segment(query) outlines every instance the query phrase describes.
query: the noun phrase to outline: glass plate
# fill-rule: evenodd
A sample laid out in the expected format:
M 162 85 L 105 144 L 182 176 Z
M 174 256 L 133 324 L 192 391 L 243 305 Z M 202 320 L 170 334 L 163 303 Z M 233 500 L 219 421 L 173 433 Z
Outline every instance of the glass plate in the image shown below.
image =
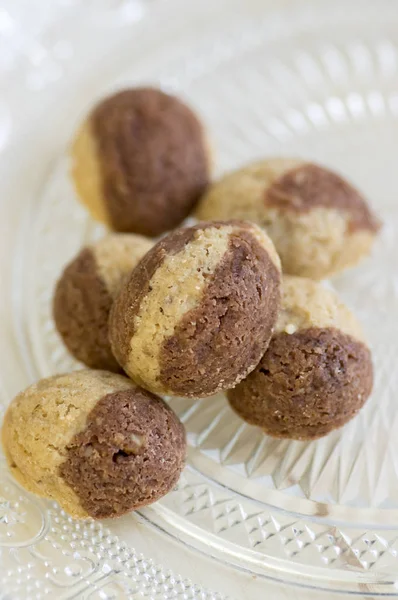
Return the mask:
M 187 428 L 189 444 L 188 464 L 175 491 L 140 514 L 143 518 L 182 542 L 255 575 L 299 586 L 348 594 L 398 596 L 398 368 L 398 282 L 396 265 L 398 248 L 397 158 L 398 142 L 398 46 L 396 40 L 398 5 L 387 0 L 372 4 L 367 1 L 288 0 L 279 7 L 266 0 L 213 0 L 95 1 L 58 0 L 34 32 L 29 25 L 30 16 L 13 3 L 0 20 L 0 71 L 6 84 L 0 96 L 0 160 L 2 324 L 0 395 L 4 407 L 14 394 L 39 377 L 78 367 L 65 352 L 53 327 L 50 308 L 54 282 L 63 266 L 82 245 L 103 232 L 76 202 L 68 175 L 67 144 L 78 122 L 96 99 L 117 88 L 140 83 L 153 83 L 185 97 L 203 116 L 213 141 L 217 174 L 266 155 L 297 155 L 324 163 L 346 174 L 365 191 L 386 224 L 372 256 L 358 268 L 330 282 L 362 319 L 374 352 L 376 379 L 373 396 L 359 416 L 342 430 L 311 443 L 274 440 L 237 419 L 221 396 L 200 401 L 169 400 Z M 11 565 L 4 584 L 11 586 L 21 565 L 31 564 L 30 581 L 66 591 L 72 585 L 90 587 L 103 567 L 115 524 L 75 523 L 54 505 L 25 494 L 9 477 L 1 460 L 0 556 Z M 67 560 L 59 579 L 38 570 L 58 548 L 57 558 L 72 556 L 76 543 L 82 550 L 78 564 Z M 118 523 L 119 541 L 111 547 L 115 560 L 128 552 L 130 514 Z

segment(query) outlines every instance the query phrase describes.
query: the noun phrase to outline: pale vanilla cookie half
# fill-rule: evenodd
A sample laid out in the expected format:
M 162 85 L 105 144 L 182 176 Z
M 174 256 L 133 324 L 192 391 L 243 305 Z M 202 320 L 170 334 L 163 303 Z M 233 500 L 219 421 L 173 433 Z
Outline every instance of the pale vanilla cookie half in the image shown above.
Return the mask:
M 77 133 L 71 148 L 72 175 L 79 198 L 95 219 L 105 223 L 113 230 L 155 236 L 178 226 L 190 213 L 208 186 L 211 168 L 211 159 L 206 136 L 203 126 L 193 111 L 179 99 L 153 88 L 137 88 L 122 91 L 105 99 L 93 109 Z
M 281 260 L 284 273 L 321 279 L 352 266 L 369 253 L 381 225 L 360 193 L 339 175 L 321 166 L 294 159 L 268 159 L 251 165 L 227 175 L 211 187 L 199 205 L 197 211 L 198 218 L 202 220 L 232 218 L 250 220 L 265 228 L 274 243 Z
M 101 518 L 116 517 L 156 501 L 174 487 L 184 466 L 186 445 L 184 428 L 170 407 L 161 399 L 138 387 L 125 377 L 107 372 L 83 370 L 42 380 L 20 393 L 10 405 L 5 417 L 2 433 L 4 450 L 12 473 L 26 489 L 38 495 L 56 500 L 66 512 L 77 518 Z
M 274 335 L 266 352 L 255 370 L 234 389 L 228 392 L 228 399 L 233 409 L 248 423 L 261 427 L 265 433 L 275 437 L 298 439 L 316 439 L 345 424 L 357 414 L 370 395 L 373 383 L 373 369 L 370 351 L 364 339 L 361 328 L 355 317 L 333 292 L 326 289 L 320 284 L 309 279 L 285 276 L 283 283 L 283 295 L 282 306 Z
M 117 372 L 121 370 L 111 351 L 108 335 L 108 319 L 113 300 L 123 280 L 133 269 L 153 244 L 150 240 L 142 236 L 130 234 L 110 234 L 101 240 L 86 247 L 68 264 L 56 285 L 53 303 L 53 314 L 56 326 L 66 346 L 72 355 L 89 367 L 108 370 Z
M 244 222 L 231 221 L 207 223 L 174 231 L 153 247 L 136 268 L 117 296 L 111 311 L 109 330 L 112 349 L 123 369 L 140 385 L 156 393 L 190 397 L 204 397 L 234 386 L 255 367 L 269 343 L 277 317 L 280 299 L 280 263 L 272 243 L 264 231 L 255 225 Z

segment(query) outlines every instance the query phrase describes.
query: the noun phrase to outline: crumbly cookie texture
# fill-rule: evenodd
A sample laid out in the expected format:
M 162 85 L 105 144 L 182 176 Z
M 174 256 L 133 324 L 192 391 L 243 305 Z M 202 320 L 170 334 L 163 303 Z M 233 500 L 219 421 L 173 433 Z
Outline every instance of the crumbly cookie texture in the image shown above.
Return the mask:
M 269 342 L 277 319 L 280 297 L 280 262 L 272 243 L 263 230 L 253 224 L 233 221 L 206 223 L 172 232 L 152 248 L 122 287 L 114 303 L 110 318 L 110 337 L 113 353 L 125 371 L 140 385 L 153 392 L 188 397 L 204 397 L 234 386 L 256 366 Z
M 184 465 L 186 445 L 184 428 L 174 413 L 164 401 L 139 387 L 125 377 L 104 371 L 83 370 L 42 380 L 18 395 L 11 404 L 5 416 L 2 433 L 4 450 L 12 473 L 25 488 L 34 493 L 58 501 L 64 510 L 76 518 L 101 518 L 116 517 L 157 500 L 174 487 Z
M 228 399 L 233 409 L 248 423 L 259 426 L 269 435 L 276 437 L 307 440 L 316 439 L 345 424 L 357 414 L 370 395 L 373 384 L 373 369 L 370 351 L 365 342 L 361 328 L 355 317 L 334 293 L 324 288 L 319 283 L 303 278 L 285 276 L 283 284 L 283 300 L 275 332 L 268 348 L 255 370 L 234 389 L 228 392 Z
M 230 218 L 250 220 L 265 228 L 275 245 L 281 259 L 284 273 L 318 279 L 327 277 L 356 264 L 369 253 L 381 224 L 360 193 L 345 180 L 334 172 L 314 164 L 294 159 L 269 159 L 251 165 L 227 175 L 211 187 L 198 206 L 197 217 L 204 220 Z
M 73 356 L 91 368 L 105 369 L 116 372 L 121 370 L 111 351 L 108 334 L 108 319 L 113 300 L 123 280 L 139 262 L 153 244 L 150 240 L 142 236 L 131 234 L 110 234 L 100 241 L 85 248 L 66 267 L 56 286 L 53 303 L 53 313 L 56 326 L 66 346 Z
M 318 283 L 306 278 L 291 276 L 284 276 L 283 283 L 282 306 L 278 318 L 274 334 L 281 333 L 292 334 L 304 329 L 317 328 L 332 328 L 339 329 L 345 334 L 365 343 L 365 339 L 362 328 L 356 317 L 340 299 L 336 293 Z
M 105 223 L 115 231 L 136 233 L 153 237 L 176 227 L 188 216 L 209 184 L 211 159 L 205 132 L 196 114 L 179 99 L 152 88 L 137 88 L 122 91 L 105 99 L 94 108 L 78 131 L 71 148 L 72 176 L 79 197 L 95 219 Z

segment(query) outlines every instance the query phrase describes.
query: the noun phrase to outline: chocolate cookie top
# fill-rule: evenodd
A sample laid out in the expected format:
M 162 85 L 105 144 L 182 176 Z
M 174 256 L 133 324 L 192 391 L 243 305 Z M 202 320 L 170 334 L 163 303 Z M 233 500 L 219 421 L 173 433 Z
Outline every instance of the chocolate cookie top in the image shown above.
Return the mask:
M 157 500 L 175 485 L 184 464 L 186 442 L 184 428 L 172 410 L 159 398 L 137 387 L 127 378 L 101 371 L 81 371 L 46 379 L 22 392 L 12 403 L 7 413 L 3 430 L 3 441 L 12 471 L 23 485 L 36 493 L 54 498 L 73 516 L 101 518 L 114 517 Z
M 175 227 L 186 218 L 208 185 L 210 173 L 210 160 L 202 125 L 192 110 L 177 98 L 151 88 L 137 88 L 119 92 L 100 103 L 90 115 L 87 128 L 83 128 L 77 136 L 72 153 L 74 158 L 74 176 L 79 193 L 91 209 L 95 217 L 106 221 L 116 230 L 156 236 Z M 96 157 L 93 161 L 86 156 L 94 151 Z M 84 162 L 86 166 L 85 171 L 80 167 Z
M 376 233 L 380 227 L 380 222 L 372 212 L 364 199 L 357 190 L 341 177 L 329 170 L 310 163 L 303 163 L 294 168 L 286 171 L 274 180 L 265 191 L 265 205 L 297 212 L 308 212 L 317 207 L 323 207 L 343 212 L 347 215 L 350 231 L 366 230 Z
M 152 503 L 170 491 L 177 482 L 185 459 L 185 433 L 183 427 L 169 406 L 159 398 L 140 388 L 116 391 L 102 397 L 87 416 L 85 428 L 74 436 L 66 448 L 65 461 L 60 465 L 59 472 L 64 481 L 75 491 L 84 510 L 91 516 L 97 518 L 105 518 L 117 516 Z
M 115 234 L 107 236 L 102 240 L 83 249 L 78 255 L 65 269 L 57 284 L 54 296 L 53 307 L 54 319 L 58 330 L 69 351 L 79 360 L 88 366 L 117 372 L 121 370 L 111 351 L 108 336 L 108 321 L 113 299 L 124 277 L 128 275 L 142 257 L 152 246 L 152 242 L 143 237 L 134 235 Z
M 283 284 L 283 301 L 275 332 L 268 348 L 256 369 L 240 385 L 227 393 L 230 404 L 239 415 L 250 423 L 260 426 L 267 433 L 276 437 L 284 437 L 296 439 L 313 439 L 320 437 L 341 426 L 357 414 L 371 393 L 373 382 L 373 370 L 370 352 L 364 340 L 362 330 L 354 315 L 343 305 L 336 295 L 316 282 L 296 277 L 285 277 Z
M 370 352 L 365 344 L 335 328 L 311 328 L 298 331 L 294 334 L 278 333 L 274 336 L 267 351 L 254 372 L 242 383 L 228 393 L 230 403 L 240 416 L 250 423 L 259 426 L 269 435 L 297 439 L 316 439 L 345 424 L 358 413 L 370 395 L 373 384 L 373 372 Z
M 116 357 L 132 378 L 152 391 L 185 396 L 206 396 L 233 385 L 255 366 L 269 340 L 276 320 L 279 302 L 280 269 L 278 257 L 268 237 L 257 226 L 244 222 L 203 223 L 194 227 L 175 231 L 158 243 L 146 256 L 117 297 L 110 319 L 110 335 L 112 347 Z
M 343 178 L 324 167 L 294 159 L 271 159 L 250 165 L 227 175 L 211 187 L 200 203 L 197 212 L 198 219 L 236 218 L 252 220 L 267 230 L 280 256 L 284 271 L 288 274 L 304 276 L 319 279 L 353 265 L 369 252 L 376 234 L 380 227 L 380 223 L 361 194 Z

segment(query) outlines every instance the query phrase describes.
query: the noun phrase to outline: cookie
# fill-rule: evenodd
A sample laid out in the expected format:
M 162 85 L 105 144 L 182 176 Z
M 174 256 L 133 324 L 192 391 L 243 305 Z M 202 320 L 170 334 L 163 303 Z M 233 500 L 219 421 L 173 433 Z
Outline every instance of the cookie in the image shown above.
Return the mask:
M 276 322 L 280 298 L 280 263 L 272 243 L 266 234 L 253 223 L 232 222 L 204 223 L 193 227 L 176 230 L 164 238 L 150 250 L 121 289 L 111 310 L 109 330 L 113 353 L 123 368 L 136 382 L 152 392 L 185 397 L 204 397 L 234 386 L 255 367 L 267 347 Z
M 2 432 L 4 449 L 13 475 L 28 490 L 38 495 L 56 500 L 66 512 L 77 518 L 92 517 L 96 519 L 116 517 L 158 500 L 175 486 L 184 465 L 186 445 L 184 428 L 170 407 L 158 397 L 136 386 L 127 378 L 104 371 L 83 370 L 42 380 L 22 392 L 13 400 L 6 414 Z
M 81 362 L 92 368 L 104 369 L 117 372 L 122 370 L 113 356 L 108 337 L 108 319 L 113 300 L 124 277 L 128 275 L 144 255 L 153 245 L 151 241 L 141 236 L 130 234 L 111 234 L 98 242 L 83 249 L 65 269 L 56 286 L 53 303 L 53 315 L 57 329 L 70 353 Z
M 115 231 L 136 233 L 151 236 L 157 236 L 178 226 L 190 213 L 208 185 L 210 174 L 210 159 L 204 129 L 198 118 L 190 108 L 177 98 L 152 88 L 137 88 L 122 91 L 103 100 L 89 115 L 78 132 L 72 146 L 72 175 L 78 195 L 94 218 L 106 224 Z
M 370 350 L 364 340 L 360 325 L 352 313 L 340 301 L 336 295 L 318 283 L 305 278 L 285 277 L 282 306 L 275 333 L 267 350 L 256 369 L 234 389 L 228 392 L 228 399 L 233 409 L 248 423 L 261 427 L 265 433 L 275 437 L 308 440 L 319 438 L 342 426 L 356 415 L 369 397 L 373 383 L 373 370 Z
M 339 175 L 325 168 L 298 160 L 278 159 L 269 159 L 249 166 L 227 175 L 210 188 L 198 207 L 197 216 L 202 220 L 232 218 L 250 220 L 265 228 L 274 243 L 281 260 L 284 273 L 318 279 L 322 279 L 354 265 L 370 252 L 380 226 L 379 222 L 360 193 Z

